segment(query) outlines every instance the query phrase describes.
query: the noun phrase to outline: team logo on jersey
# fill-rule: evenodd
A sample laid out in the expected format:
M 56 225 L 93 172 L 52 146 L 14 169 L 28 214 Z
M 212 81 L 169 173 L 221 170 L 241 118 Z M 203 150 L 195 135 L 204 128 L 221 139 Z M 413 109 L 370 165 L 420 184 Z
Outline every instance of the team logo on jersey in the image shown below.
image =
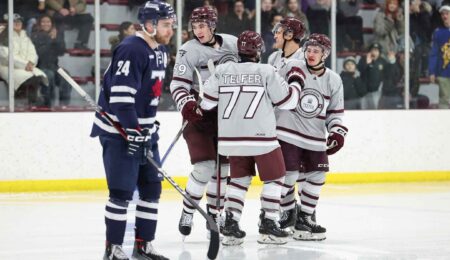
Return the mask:
M 233 62 L 237 62 L 239 61 L 237 57 L 233 54 L 226 54 L 220 58 L 217 62 L 218 63 L 214 62 L 216 64 L 223 64 L 230 61 Z
M 296 109 L 297 113 L 303 117 L 306 118 L 313 118 L 319 115 L 322 111 L 324 107 L 324 99 L 322 95 L 319 91 L 314 89 L 307 88 L 303 90 L 302 89 L 301 96 L 299 102 L 299 104 Z
M 180 56 L 181 57 L 182 57 L 188 52 L 186 50 L 180 49 L 178 52 Z

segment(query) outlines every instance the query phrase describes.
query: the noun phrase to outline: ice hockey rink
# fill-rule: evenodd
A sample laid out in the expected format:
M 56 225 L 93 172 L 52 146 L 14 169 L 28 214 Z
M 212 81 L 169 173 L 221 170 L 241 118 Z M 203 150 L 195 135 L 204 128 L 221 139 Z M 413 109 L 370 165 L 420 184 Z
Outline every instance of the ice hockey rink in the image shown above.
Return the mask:
M 338 185 L 334 184 L 325 185 L 317 211 L 318 222 L 327 228 L 327 239 L 320 242 L 301 242 L 292 240 L 282 246 L 259 245 L 256 241 L 258 233 L 257 226 L 260 203 L 258 199 L 260 187 L 252 187 L 248 194 L 240 227 L 247 232 L 244 244 L 240 246 L 226 247 L 221 248 L 217 259 L 249 260 L 296 259 L 450 259 L 450 182 L 426 182 L 424 183 L 399 183 Z M 104 204 L 107 196 L 107 192 L 66 192 L 62 193 L 30 193 L 0 194 L 0 260 L 35 259 L 84 259 L 88 260 L 101 259 L 104 248 Z M 158 251 L 171 259 L 186 260 L 207 259 L 206 254 L 208 244 L 205 228 L 205 222 L 199 213 L 195 213 L 193 233 L 183 243 L 177 227 L 181 209 L 181 196 L 174 190 L 164 190 L 159 209 L 159 221 L 156 240 L 154 244 Z M 125 249 L 131 254 L 133 239 L 132 231 L 134 210 L 130 206 L 128 231 L 125 240 Z

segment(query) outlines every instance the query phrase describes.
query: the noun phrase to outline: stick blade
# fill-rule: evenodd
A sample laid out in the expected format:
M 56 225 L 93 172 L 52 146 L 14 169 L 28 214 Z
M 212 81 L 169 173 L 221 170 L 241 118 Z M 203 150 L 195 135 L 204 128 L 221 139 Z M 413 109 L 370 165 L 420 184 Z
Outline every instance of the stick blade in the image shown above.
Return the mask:
M 211 232 L 209 248 L 207 253 L 208 259 L 216 259 L 217 257 L 220 245 L 220 238 L 218 230 L 215 230 L 211 229 L 210 232 Z

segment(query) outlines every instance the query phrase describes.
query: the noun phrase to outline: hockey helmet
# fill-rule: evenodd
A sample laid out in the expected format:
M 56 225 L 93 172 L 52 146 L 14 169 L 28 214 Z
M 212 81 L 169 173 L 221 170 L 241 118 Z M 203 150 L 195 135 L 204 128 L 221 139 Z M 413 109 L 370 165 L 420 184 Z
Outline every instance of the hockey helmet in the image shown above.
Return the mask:
M 331 40 L 326 36 L 327 35 L 314 33 L 310 35 L 306 41 L 303 46 L 303 50 L 306 51 L 307 47 L 310 46 L 316 46 L 320 47 L 323 51 L 324 55 L 322 59 L 324 60 L 328 57 L 331 52 Z
M 291 33 L 293 34 L 293 39 L 300 41 L 304 38 L 306 31 L 306 27 L 304 23 L 300 20 L 296 18 L 292 17 L 284 17 L 280 22 L 275 25 L 272 31 L 274 35 L 277 32 L 280 27 L 284 29 L 284 34 Z
M 156 0 L 150 0 L 152 1 L 148 1 L 143 5 L 139 8 L 138 15 L 138 20 L 142 26 L 146 21 L 151 20 L 155 26 L 158 22 L 158 20 L 163 19 L 168 19 L 172 18 L 174 21 L 174 25 L 176 25 L 176 14 L 173 8 L 170 4 Z
M 257 32 L 247 30 L 243 32 L 239 35 L 237 43 L 238 45 L 238 53 L 241 54 L 245 55 L 249 57 L 259 57 L 260 53 L 264 52 L 265 50 L 264 42 L 260 34 L 256 33 Z
M 191 14 L 189 21 L 189 29 L 191 32 L 192 28 L 192 23 L 199 22 L 203 22 L 207 23 L 210 28 L 216 28 L 218 20 L 218 17 L 216 12 L 215 9 L 210 6 L 202 6 L 204 7 L 199 7 L 194 9 Z

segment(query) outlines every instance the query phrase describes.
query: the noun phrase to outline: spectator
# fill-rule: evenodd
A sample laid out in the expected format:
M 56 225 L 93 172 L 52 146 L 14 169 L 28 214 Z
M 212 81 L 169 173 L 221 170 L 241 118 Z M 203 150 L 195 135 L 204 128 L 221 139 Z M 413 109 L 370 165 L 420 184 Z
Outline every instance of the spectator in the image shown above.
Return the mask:
M 18 99 L 28 98 L 28 103 L 31 107 L 43 105 L 38 95 L 39 89 L 42 84 L 47 85 L 48 81 L 46 76 L 43 71 L 42 71 L 34 66 L 37 64 L 38 58 L 34 45 L 23 29 L 23 19 L 17 12 L 14 16 L 12 43 L 14 47 L 14 82 L 15 98 Z M 0 36 L 0 77 L 8 81 L 8 30 L 5 29 Z
M 55 97 L 55 88 L 59 87 L 59 104 L 62 106 L 67 106 L 70 101 L 71 86 L 57 73 L 58 66 L 58 56 L 65 54 L 65 45 L 62 33 L 56 29 L 50 16 L 48 15 L 43 15 L 38 20 L 37 25 L 37 30 L 32 35 L 32 40 L 36 48 L 37 53 L 40 58 L 37 67 L 41 69 L 47 76 L 49 82 L 48 86 L 42 89 L 45 105 L 51 107 Z
M 358 65 L 358 69 L 361 75 L 362 82 L 366 86 L 367 90 L 367 94 L 363 97 L 362 102 L 362 109 L 377 109 L 379 98 L 379 90 L 383 77 L 383 69 L 386 61 L 381 57 L 381 45 L 374 43 L 370 47 L 366 57 L 362 57 L 359 61 Z
M 14 3 L 14 12 L 22 15 L 24 23 L 27 34 L 30 38 L 34 25 L 36 24 L 37 18 L 43 14 L 45 10 L 45 0 L 15 0 Z
M 383 73 L 381 96 L 378 107 L 381 109 L 400 109 L 404 107 L 404 79 L 405 81 L 403 64 L 397 61 L 395 53 L 393 51 L 389 51 L 387 57 L 387 61 L 384 66 Z
M 299 6 L 299 4 L 297 0 L 287 0 L 287 7 L 284 8 L 281 12 L 281 13 L 283 16 L 284 17 L 293 17 L 298 19 L 303 22 L 306 28 L 307 32 L 309 32 L 309 24 L 306 16 L 301 10 Z M 306 37 L 310 34 L 308 33 L 304 36 Z
M 45 0 L 49 8 L 48 14 L 52 16 L 58 28 L 61 30 L 61 25 L 66 24 L 73 28 L 77 28 L 79 30 L 78 35 L 74 48 L 81 49 L 88 49 L 87 45 L 92 27 L 93 21 L 94 21 L 92 15 L 88 13 L 85 13 L 86 9 L 86 0 Z
M 306 13 L 309 23 L 310 33 L 315 33 L 329 35 L 330 33 L 330 18 L 331 0 L 316 0 L 316 2 L 308 7 Z
M 428 60 L 428 56 L 430 48 L 432 28 L 431 25 L 431 21 L 432 9 L 430 4 L 426 2 L 419 0 L 412 0 L 410 4 L 410 35 L 412 39 L 414 46 L 414 53 L 412 54 L 414 57 L 414 62 L 411 62 L 411 66 L 413 66 L 415 71 L 423 77 L 427 77 Z
M 110 47 L 111 53 L 112 53 L 120 42 L 125 38 L 128 36 L 135 35 L 136 31 L 136 30 L 133 23 L 128 21 L 124 21 L 126 22 L 122 22 L 119 27 L 119 34 L 114 36 L 109 37 L 109 42 L 111 45 L 111 49 Z
M 246 13 L 244 5 L 244 1 L 240 0 L 235 0 L 233 8 L 233 12 L 229 13 L 222 21 L 219 25 L 219 29 L 221 32 L 231 34 L 237 37 L 242 32 L 246 30 L 252 30 L 253 25 L 253 21 L 248 18 L 248 14 Z
M 432 37 L 432 48 L 430 52 L 429 61 L 429 69 L 430 81 L 433 83 L 437 82 L 439 86 L 439 108 L 450 108 L 450 68 L 449 64 L 450 62 L 450 43 L 449 45 L 450 37 L 450 5 L 443 5 L 439 10 L 444 26 L 435 30 Z
M 343 82 L 344 92 L 344 106 L 346 110 L 351 109 L 361 109 L 361 99 L 367 92 L 367 91 L 359 75 L 359 73 L 356 69 L 356 59 L 351 56 L 345 59 L 343 65 L 344 70 L 340 74 Z
M 385 58 L 390 51 L 397 52 L 398 48 L 398 42 L 404 33 L 404 18 L 402 9 L 399 6 L 398 0 L 386 0 L 384 8 L 381 8 L 375 17 L 374 22 L 374 42 L 379 43 L 383 51 L 383 55 Z
M 360 47 L 364 47 L 363 34 L 363 19 L 358 14 L 360 8 L 360 4 L 361 0 L 338 0 L 337 21 L 337 32 L 338 36 L 337 47 L 338 51 L 359 51 Z
M 272 30 L 271 21 L 272 23 L 272 18 L 277 11 L 275 9 L 273 5 L 272 0 L 262 0 L 261 3 L 261 32 L 269 30 Z
M 282 15 L 278 13 L 274 13 L 271 24 L 271 29 L 262 32 L 262 35 L 264 42 L 266 50 L 261 56 L 261 62 L 263 63 L 267 63 L 268 58 L 273 51 L 276 51 L 275 44 L 274 34 L 272 30 L 273 30 L 274 26 L 280 22 L 283 18 L 283 16 Z
M 191 39 L 191 36 L 186 28 L 183 28 L 182 31 L 181 39 L 182 43 L 183 44 Z

